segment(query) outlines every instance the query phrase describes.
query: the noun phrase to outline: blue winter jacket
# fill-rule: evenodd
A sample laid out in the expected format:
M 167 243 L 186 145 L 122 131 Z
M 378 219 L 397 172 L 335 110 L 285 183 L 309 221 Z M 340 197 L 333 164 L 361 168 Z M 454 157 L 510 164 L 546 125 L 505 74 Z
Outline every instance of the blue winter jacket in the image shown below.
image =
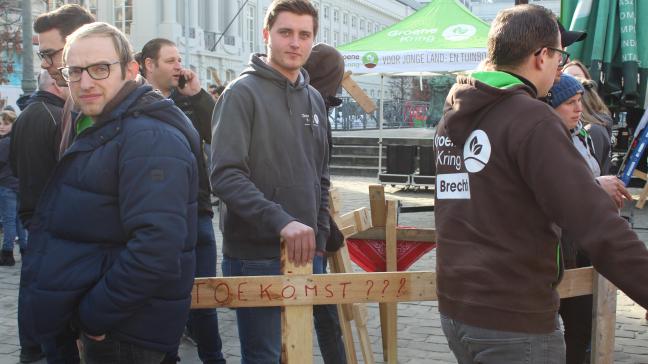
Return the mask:
M 197 132 L 183 113 L 171 101 L 152 91 L 150 86 L 139 86 L 104 118 L 78 135 L 57 166 L 42 195 L 33 218 L 29 253 L 23 267 L 23 284 L 27 286 L 27 302 L 38 336 L 43 342 L 54 339 L 72 324 L 90 335 L 110 334 L 113 338 L 167 353 L 177 347 L 186 321 L 190 305 L 195 263 L 194 249 L 197 233 L 197 210 L 198 176 L 196 157 L 200 152 Z

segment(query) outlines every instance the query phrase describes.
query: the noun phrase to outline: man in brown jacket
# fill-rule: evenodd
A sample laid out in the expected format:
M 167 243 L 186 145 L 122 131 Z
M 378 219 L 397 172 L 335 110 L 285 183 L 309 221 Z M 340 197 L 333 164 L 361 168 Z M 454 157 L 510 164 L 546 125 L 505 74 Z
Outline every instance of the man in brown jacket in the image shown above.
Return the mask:
M 536 97 L 546 95 L 553 83 L 557 69 L 566 62 L 568 55 L 562 50 L 560 34 L 554 15 L 542 6 L 521 5 L 500 12 L 492 24 L 488 41 L 488 67 L 494 71 L 472 73 L 469 77 L 460 77 L 448 96 L 444 115 L 435 137 L 437 161 L 436 204 L 438 296 L 443 328 L 451 348 L 460 363 L 510 363 L 522 360 L 527 363 L 565 363 L 565 346 L 557 315 L 559 296 L 556 289 L 564 269 L 560 263 L 559 228 L 568 231 L 590 258 L 596 269 L 644 307 L 648 306 L 648 251 L 618 212 L 612 201 L 595 181 L 591 172 L 571 142 L 569 132 L 552 109 Z

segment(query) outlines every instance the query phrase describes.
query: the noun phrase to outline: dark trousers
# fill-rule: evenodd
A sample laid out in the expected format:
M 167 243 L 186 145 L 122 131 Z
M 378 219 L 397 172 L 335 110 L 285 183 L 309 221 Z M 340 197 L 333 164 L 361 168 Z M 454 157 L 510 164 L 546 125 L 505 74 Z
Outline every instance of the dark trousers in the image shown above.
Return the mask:
M 108 334 L 103 341 L 96 341 L 89 338 L 85 335 L 81 333 L 81 339 L 83 346 L 83 356 L 85 364 L 159 364 L 164 358 L 164 353 L 139 346 L 132 343 L 121 341 L 114 339 Z
M 581 296 L 566 298 L 561 300 L 559 312 L 563 322 L 566 347 L 566 364 L 583 364 L 590 353 L 589 350 L 591 342 L 593 299 L 592 294 L 591 295 Z
M 226 362 L 222 353 L 222 343 L 219 331 L 217 312 L 215 308 L 208 309 L 195 309 L 190 311 L 187 324 L 187 330 L 191 338 L 196 342 L 198 350 L 198 355 L 201 361 L 206 364 L 223 364 Z M 198 219 L 197 242 L 195 250 L 196 260 L 195 273 L 195 277 L 215 277 L 217 260 L 216 244 L 211 215 L 204 213 L 199 213 Z M 173 352 L 167 354 L 170 362 L 178 357 L 178 349 Z

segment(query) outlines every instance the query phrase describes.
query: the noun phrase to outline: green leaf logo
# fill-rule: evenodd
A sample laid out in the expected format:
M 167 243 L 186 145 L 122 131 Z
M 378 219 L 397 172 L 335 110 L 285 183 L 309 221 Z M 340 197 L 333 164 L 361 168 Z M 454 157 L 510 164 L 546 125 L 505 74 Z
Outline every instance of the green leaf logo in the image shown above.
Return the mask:
M 473 25 L 467 24 L 458 24 L 447 27 L 442 33 L 442 36 L 449 41 L 461 41 L 469 39 L 476 34 L 477 29 Z
M 372 68 L 376 67 L 379 61 L 379 58 L 376 52 L 369 52 L 365 54 L 364 54 L 362 58 L 362 61 L 366 68 Z

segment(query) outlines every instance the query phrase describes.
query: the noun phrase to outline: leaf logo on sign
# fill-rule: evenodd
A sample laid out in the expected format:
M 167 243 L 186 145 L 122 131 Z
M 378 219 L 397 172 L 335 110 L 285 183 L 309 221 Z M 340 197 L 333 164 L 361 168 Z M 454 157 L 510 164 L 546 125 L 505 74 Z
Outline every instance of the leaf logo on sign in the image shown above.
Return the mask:
M 362 58 L 362 61 L 366 68 L 373 68 L 377 66 L 379 58 L 377 54 L 374 52 L 369 52 L 365 54 L 364 54 Z
M 466 40 L 470 38 L 476 34 L 477 29 L 473 25 L 467 24 L 458 24 L 447 27 L 443 32 L 442 35 L 446 40 L 451 41 L 461 41 Z

